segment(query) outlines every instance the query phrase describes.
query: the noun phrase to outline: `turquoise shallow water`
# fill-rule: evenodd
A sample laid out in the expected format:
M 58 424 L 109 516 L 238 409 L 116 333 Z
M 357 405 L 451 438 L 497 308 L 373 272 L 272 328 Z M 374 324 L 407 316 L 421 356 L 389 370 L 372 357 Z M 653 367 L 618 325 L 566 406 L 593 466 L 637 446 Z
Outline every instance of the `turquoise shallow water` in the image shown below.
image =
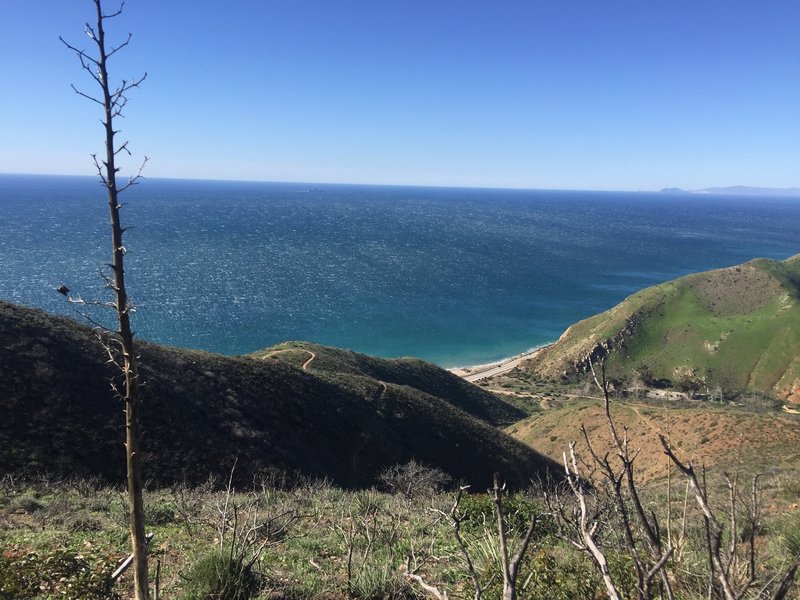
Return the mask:
M 781 258 L 800 252 L 800 199 L 633 193 L 537 191 L 156 180 L 146 180 L 128 194 L 123 219 L 131 228 L 126 240 L 130 290 L 137 307 L 134 324 L 140 338 L 231 354 L 250 352 L 286 339 L 311 340 L 384 356 L 414 355 L 448 366 L 489 362 L 556 339 L 570 323 L 608 308 L 640 288 L 698 270 L 727 266 L 756 257 Z M 96 273 L 108 259 L 110 242 L 102 188 L 91 178 L 1 175 L 0 180 L 0 298 L 61 313 L 75 313 L 52 288 L 63 283 L 85 298 L 103 296 L 102 281 Z

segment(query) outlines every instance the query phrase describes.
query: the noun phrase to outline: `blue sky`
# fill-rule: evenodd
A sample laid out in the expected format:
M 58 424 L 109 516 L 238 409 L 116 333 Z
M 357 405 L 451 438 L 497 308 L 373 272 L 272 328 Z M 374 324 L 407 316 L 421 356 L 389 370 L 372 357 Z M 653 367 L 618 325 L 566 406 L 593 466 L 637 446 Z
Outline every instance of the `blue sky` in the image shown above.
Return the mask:
M 132 45 L 109 66 L 113 77 L 129 77 L 147 70 L 148 78 L 141 90 L 134 91 L 121 127 L 138 161 L 144 153 L 152 158 L 145 174 L 156 177 L 578 189 L 640 190 L 676 186 L 692 189 L 715 185 L 796 186 L 800 183 L 800 8 L 798 0 L 522 1 L 244 0 L 128 0 L 124 14 L 107 26 L 112 39 L 133 33 Z M 57 37 L 90 48 L 82 24 L 94 15 L 90 0 L 2 0 L 0 24 L 0 172 L 93 174 L 89 154 L 103 150 L 98 108 L 70 91 L 70 82 L 90 91 L 92 83 Z

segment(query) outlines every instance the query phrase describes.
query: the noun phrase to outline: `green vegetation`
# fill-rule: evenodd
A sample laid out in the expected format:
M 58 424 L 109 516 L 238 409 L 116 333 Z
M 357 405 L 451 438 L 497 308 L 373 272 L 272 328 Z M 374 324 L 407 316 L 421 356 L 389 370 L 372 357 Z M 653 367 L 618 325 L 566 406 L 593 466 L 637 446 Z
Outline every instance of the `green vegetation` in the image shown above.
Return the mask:
M 791 402 L 800 401 L 800 260 L 799 255 L 784 261 L 758 259 L 739 266 L 692 275 L 643 290 L 610 310 L 570 327 L 556 344 L 549 347 L 526 365 L 525 369 L 544 378 L 576 380 L 588 370 L 588 360 L 609 354 L 609 375 L 630 385 L 636 383 L 658 387 L 666 385 L 688 392 L 706 395 L 758 391 Z
M 575 551 L 575 496 L 560 482 L 562 455 L 577 438 L 577 456 L 616 457 L 603 409 L 585 373 L 589 360 L 607 359 L 615 424 L 629 439 L 645 515 L 667 528 L 674 553 L 666 566 L 676 599 L 707 597 L 708 551 L 702 517 L 677 470 L 666 459 L 657 434 L 666 434 L 676 454 L 702 462 L 710 499 L 725 527 L 721 537 L 732 580 L 745 585 L 744 539 L 757 557 L 757 582 L 744 598 L 776 590 L 786 567 L 799 559 L 800 432 L 797 415 L 778 413 L 774 394 L 792 402 L 800 358 L 800 255 L 787 261 L 755 261 L 739 267 L 692 276 L 642 291 L 608 312 L 576 325 L 533 363 L 475 386 L 417 359 L 386 360 L 304 342 L 287 342 L 245 357 L 231 357 L 141 343 L 143 457 L 149 474 L 144 521 L 155 536 L 150 546 L 151 577 L 158 571 L 163 597 L 191 600 L 309 599 L 326 600 L 406 599 L 426 597 L 421 581 L 454 599 L 472 597 L 476 580 L 488 599 L 503 595 L 502 554 L 492 498 L 482 492 L 498 470 L 516 491 L 503 499 L 510 547 L 517 547 L 533 517 L 536 529 L 516 582 L 518 598 L 598 598 L 606 588 L 588 553 Z M 128 518 L 122 489 L 124 454 L 119 442 L 121 404 L 106 387 L 114 373 L 104 364 L 96 333 L 72 320 L 0 302 L 0 404 L 7 418 L 0 420 L 0 543 L 0 599 L 125 598 L 132 585 L 130 572 L 114 584 L 110 574 L 127 552 Z M 624 598 L 637 596 L 637 566 L 601 476 L 587 468 L 589 503 L 598 520 L 593 535 L 608 562 L 609 575 Z M 730 513 L 749 507 L 744 480 L 762 473 L 757 515 L 747 520 L 727 520 Z M 453 513 L 454 489 L 469 482 L 478 493 L 464 495 Z M 724 472 L 740 483 L 735 501 L 728 501 Z M 800 586 L 784 578 L 790 598 L 800 598 Z M 457 514 L 463 548 L 454 533 Z M 654 580 L 654 595 L 666 583 Z
M 159 567 L 161 593 L 163 598 L 273 599 L 419 599 L 427 597 L 416 583 L 403 576 L 407 558 L 426 582 L 448 592 L 450 599 L 473 598 L 472 582 L 448 518 L 454 494 L 429 491 L 414 498 L 372 490 L 347 491 L 320 481 L 297 481 L 290 487 L 276 486 L 275 479 L 252 481 L 247 489 L 232 489 L 215 479 L 197 487 L 175 486 L 145 492 L 147 530 L 155 534 L 150 544 L 151 577 Z M 42 600 L 56 597 L 74 600 L 125 597 L 132 583 L 128 572 L 111 589 L 109 575 L 128 551 L 123 489 L 88 480 L 21 479 L 0 479 L 0 599 Z M 516 545 L 533 513 L 541 519 L 522 565 L 517 590 L 521 598 L 594 599 L 603 596 L 603 583 L 587 556 L 560 537 L 561 531 L 538 494 L 516 493 L 505 499 L 510 544 Z M 798 478 L 785 476 L 765 480 L 763 503 L 766 511 L 758 541 L 765 560 L 763 582 L 793 555 L 799 542 L 796 497 L 786 501 L 798 484 Z M 463 499 L 460 508 L 465 516 L 461 531 L 487 599 L 500 597 L 499 544 L 490 498 L 478 490 Z M 677 599 L 704 598 L 702 520 L 691 503 L 689 527 L 682 535 L 684 545 L 675 565 Z M 633 593 L 629 562 L 617 531 L 603 524 L 601 540 L 609 559 L 612 573 L 628 597 Z M 676 537 L 681 530 L 684 482 L 673 480 L 673 526 Z M 646 508 L 665 513 L 664 485 L 645 488 Z M 800 598 L 800 589 L 795 582 L 791 598 Z
M 221 600 L 246 600 L 255 596 L 261 588 L 260 578 L 251 565 L 241 559 L 225 549 L 212 549 L 200 557 L 189 567 L 183 576 L 186 582 L 181 596 L 182 600 L 205 600 L 209 598 L 217 598 Z
M 223 477 L 238 458 L 237 477 L 241 483 L 273 471 L 330 479 L 343 487 L 370 486 L 384 468 L 414 459 L 442 470 L 456 481 L 483 482 L 497 469 L 507 475 L 510 484 L 523 485 L 535 474 L 559 467 L 492 426 L 525 414 L 500 399 L 439 368 L 414 360 L 384 361 L 349 352 L 309 345 L 318 357 L 303 370 L 312 352 L 282 347 L 246 357 L 231 357 L 141 343 L 139 347 L 144 399 L 141 409 L 143 459 L 148 466 L 148 479 L 155 483 L 203 483 L 211 473 Z M 108 381 L 115 373 L 105 363 L 103 350 L 92 330 L 72 320 L 0 302 L 0 364 L 4 365 L 0 386 L 0 463 L 6 472 L 98 476 L 112 482 L 123 481 L 125 463 L 121 432 L 121 404 L 109 390 Z
M 90 547 L 78 548 L 66 546 L 57 546 L 39 550 L 13 545 L 5 548 L 0 559 L 0 599 L 31 599 L 40 597 L 51 598 L 57 597 L 78 600 L 113 600 L 120 597 L 113 590 L 110 574 L 115 566 L 114 555 L 100 554 Z
M 309 368 L 318 376 L 333 375 L 345 380 L 355 381 L 359 378 L 381 381 L 413 389 L 444 400 L 459 409 L 494 426 L 505 426 L 524 417 L 524 412 L 471 384 L 434 365 L 415 358 L 383 359 L 358 353 L 348 350 L 323 346 L 307 342 L 287 342 L 255 353 L 251 357 L 261 358 L 265 355 L 301 367 L 313 355 Z

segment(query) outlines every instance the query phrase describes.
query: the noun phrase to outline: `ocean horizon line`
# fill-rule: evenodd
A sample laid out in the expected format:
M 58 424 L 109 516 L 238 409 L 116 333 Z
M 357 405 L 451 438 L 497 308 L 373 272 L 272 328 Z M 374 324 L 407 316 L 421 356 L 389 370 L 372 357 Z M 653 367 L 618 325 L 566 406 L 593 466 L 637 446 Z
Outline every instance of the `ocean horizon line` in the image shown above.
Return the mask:
M 137 335 L 154 342 L 230 355 L 246 354 L 288 339 L 300 339 L 383 357 L 413 356 L 447 367 L 497 362 L 558 338 L 571 324 L 610 308 L 637 290 L 688 274 L 742 263 L 756 257 L 782 259 L 800 252 L 796 233 L 800 228 L 800 202 L 784 198 L 702 197 L 654 193 L 560 192 L 302 183 L 278 184 L 153 178 L 130 193 L 125 214 L 129 227 L 127 271 L 136 308 Z M 97 272 L 107 259 L 107 207 L 96 198 L 103 192 L 94 176 L 17 174 L 0 178 L 0 298 L 60 314 L 71 313 L 54 289 L 63 284 L 84 298 L 103 296 L 104 284 Z
M 337 182 L 288 180 L 243 179 L 149 176 L 144 173 L 141 177 L 141 185 L 145 185 L 147 181 L 160 182 L 187 182 L 221 184 L 259 184 L 268 185 L 346 187 L 379 188 L 399 188 L 420 189 L 505 191 L 534 192 L 558 192 L 630 194 L 662 194 L 664 188 L 654 189 L 608 189 L 585 188 L 476 185 L 438 184 L 385 183 Z M 85 174 L 33 173 L 0 172 L 0 177 L 32 177 L 90 179 L 99 181 L 97 175 Z M 682 189 L 678 193 L 692 194 L 701 193 Z M 122 174 L 123 180 L 128 178 Z M 730 186 L 734 187 L 749 187 L 747 186 Z

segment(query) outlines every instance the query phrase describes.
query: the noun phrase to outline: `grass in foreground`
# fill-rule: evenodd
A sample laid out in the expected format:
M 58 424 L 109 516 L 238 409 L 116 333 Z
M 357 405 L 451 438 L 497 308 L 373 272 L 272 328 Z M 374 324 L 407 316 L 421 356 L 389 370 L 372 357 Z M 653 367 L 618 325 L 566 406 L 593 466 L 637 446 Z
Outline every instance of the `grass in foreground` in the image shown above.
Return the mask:
M 147 529 L 155 534 L 150 549 L 151 574 L 160 571 L 161 597 L 189 599 L 402 599 L 426 597 L 420 587 L 404 576 L 406 561 L 429 583 L 447 592 L 450 598 L 472 598 L 474 593 L 466 564 L 448 517 L 455 495 L 435 490 L 445 479 L 437 475 L 427 480 L 422 470 L 410 480 L 386 478 L 400 492 L 346 491 L 321 482 L 258 481 L 246 491 L 236 491 L 214 481 L 200 487 L 151 490 L 146 497 Z M 16 481 L 6 477 L 0 486 L 0 599 L 19 598 L 126 598 L 129 590 L 125 577 L 111 588 L 107 576 L 128 551 L 123 491 L 86 481 Z M 566 533 L 538 499 L 521 493 L 505 499 L 511 542 L 516 543 L 533 513 L 540 514 L 536 535 L 522 565 L 518 591 L 521 598 L 592 599 L 603 597 L 603 587 L 595 568 L 585 555 L 573 549 L 561 534 Z M 765 481 L 763 524 L 758 537 L 764 561 L 762 581 L 786 562 L 794 546 L 800 546 L 799 513 L 800 478 L 784 477 Z M 500 598 L 499 545 L 491 502 L 485 492 L 466 496 L 459 507 L 464 519 L 462 534 L 487 598 Z M 704 598 L 702 531 L 699 518 L 690 503 L 688 525 L 681 534 L 685 544 L 673 567 L 677 598 Z M 603 541 L 614 575 L 631 595 L 630 562 L 610 522 L 601 524 Z M 647 507 L 665 515 L 665 488 L 658 486 L 646 490 Z M 678 535 L 684 482 L 673 480 L 673 527 Z M 797 584 L 789 597 L 800 597 Z

